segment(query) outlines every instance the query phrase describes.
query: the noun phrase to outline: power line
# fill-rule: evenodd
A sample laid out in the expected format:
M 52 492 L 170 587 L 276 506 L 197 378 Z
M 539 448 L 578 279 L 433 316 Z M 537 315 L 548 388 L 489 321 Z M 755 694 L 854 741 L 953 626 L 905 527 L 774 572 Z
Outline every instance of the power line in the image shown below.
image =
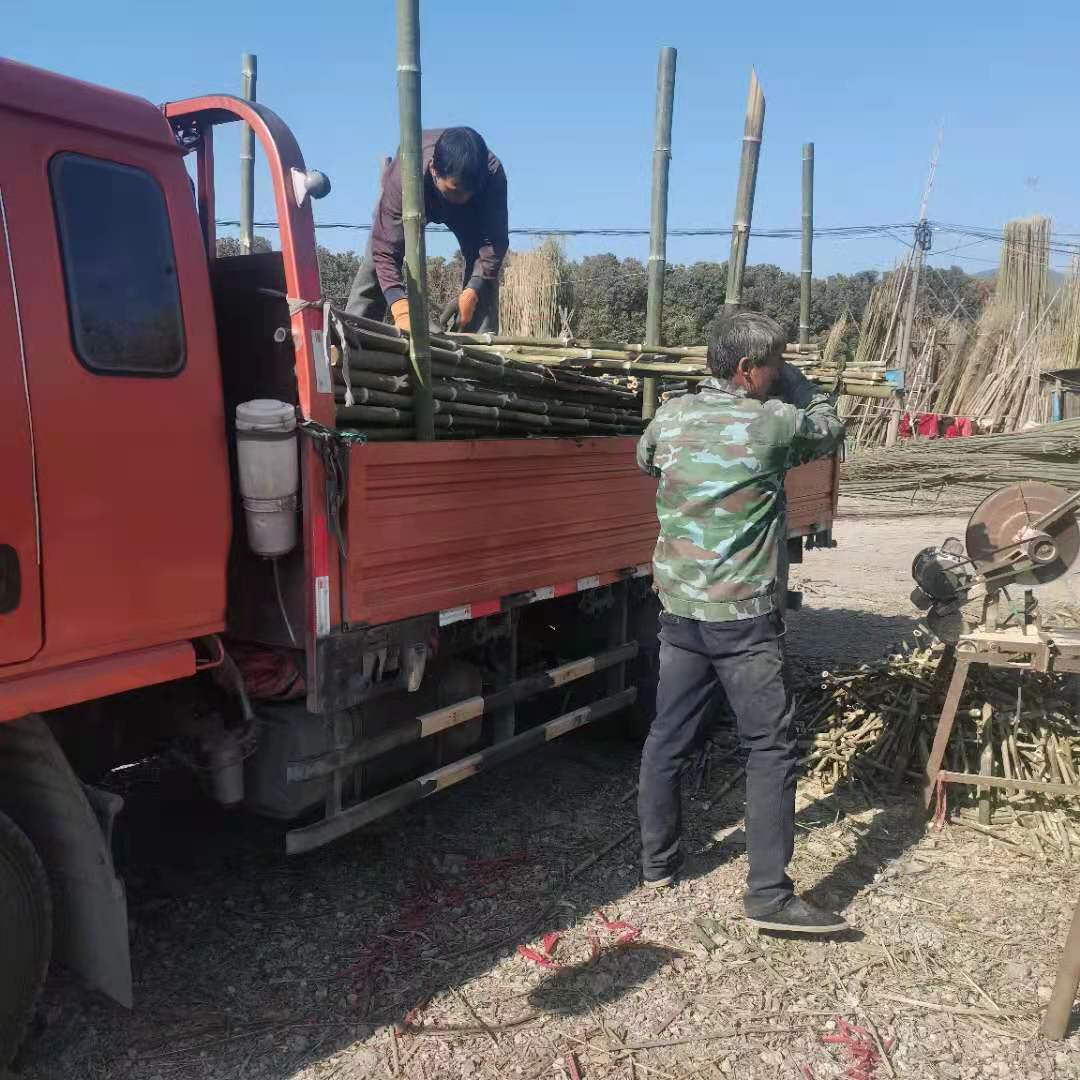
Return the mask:
M 944 222 L 928 221 L 928 225 L 938 233 L 964 238 L 970 241 L 933 254 L 938 257 L 987 242 L 1010 246 L 1014 250 L 1033 250 L 1037 247 L 1050 253 L 1071 257 L 1080 257 L 1080 243 L 1061 239 L 1080 235 L 1068 233 L 1052 234 L 1049 243 L 1034 245 L 1027 241 L 1016 241 L 1005 238 L 1000 229 L 982 226 L 970 226 Z M 508 230 L 511 235 L 534 237 L 648 237 L 649 229 L 640 227 L 612 227 L 604 226 L 560 227 L 516 226 Z M 813 237 L 823 240 L 859 239 L 880 236 L 888 236 L 910 248 L 912 243 L 896 235 L 896 230 L 913 231 L 918 223 L 900 223 L 821 227 L 814 230 Z M 667 230 L 670 237 L 731 237 L 732 230 L 728 227 L 676 227 Z M 754 229 L 753 236 L 760 239 L 797 239 L 801 237 L 801 227 Z M 321 222 L 314 225 L 317 230 L 370 231 L 372 225 L 346 222 Z M 275 229 L 279 227 L 275 220 L 257 221 L 254 226 L 263 229 Z M 218 220 L 217 225 L 224 228 L 238 228 L 239 222 L 235 220 Z M 445 225 L 431 225 L 434 232 L 450 233 Z M 973 256 L 956 256 L 967 260 L 993 262 L 997 260 L 981 260 Z
M 516 226 L 507 230 L 511 235 L 572 237 L 583 236 L 620 237 L 649 236 L 649 229 L 636 227 L 556 227 Z M 878 235 L 893 229 L 914 229 L 915 223 L 825 227 L 814 230 L 814 237 L 842 239 Z M 731 227 L 676 227 L 668 230 L 668 235 L 676 237 L 731 237 Z M 762 229 L 753 229 L 753 236 L 758 238 L 787 239 L 801 238 L 801 227 Z M 339 222 L 320 222 L 314 225 L 317 230 L 371 231 L 371 224 Z M 255 228 L 276 229 L 280 225 L 275 221 L 256 221 Z M 223 227 L 239 227 L 239 222 L 235 220 L 217 220 L 216 225 Z M 443 225 L 430 225 L 434 231 L 448 233 L 449 229 Z

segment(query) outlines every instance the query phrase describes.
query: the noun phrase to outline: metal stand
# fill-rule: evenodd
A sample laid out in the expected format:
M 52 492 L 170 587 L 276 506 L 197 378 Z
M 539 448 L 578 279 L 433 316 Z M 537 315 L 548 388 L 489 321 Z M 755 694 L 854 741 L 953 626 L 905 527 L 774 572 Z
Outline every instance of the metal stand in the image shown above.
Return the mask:
M 1034 625 L 1007 631 L 978 631 L 960 638 L 957 647 L 956 662 L 940 717 L 926 771 L 924 802 L 928 808 L 940 786 L 950 783 L 1069 796 L 1080 796 L 1080 786 L 1015 779 L 972 773 L 958 773 L 941 769 L 970 666 L 977 663 L 1023 671 L 1080 673 L 1080 642 L 1055 640 L 1042 636 Z M 1077 903 L 1051 1000 L 1046 1010 L 1041 1029 L 1043 1037 L 1060 1040 L 1065 1035 L 1080 979 L 1080 907 Z

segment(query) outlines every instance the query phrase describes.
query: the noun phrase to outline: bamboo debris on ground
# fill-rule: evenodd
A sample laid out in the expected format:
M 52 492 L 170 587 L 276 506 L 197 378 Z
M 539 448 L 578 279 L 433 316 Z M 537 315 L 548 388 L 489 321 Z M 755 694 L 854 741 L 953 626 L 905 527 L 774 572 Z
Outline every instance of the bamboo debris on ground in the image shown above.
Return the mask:
M 903 502 L 911 513 L 938 513 L 948 509 L 968 509 L 1002 485 L 1037 479 L 1070 490 L 1080 490 L 1080 420 L 1068 420 L 1018 432 L 956 439 L 914 440 L 896 447 L 870 449 L 848 458 L 841 466 L 841 489 L 846 497 L 866 497 Z
M 895 788 L 922 781 L 940 712 L 943 684 L 938 668 L 943 653 L 940 647 L 925 647 L 918 641 L 903 645 L 881 661 L 850 670 L 822 671 L 821 681 L 801 698 L 800 713 L 806 720 L 798 743 L 806 780 L 827 792 L 850 780 L 873 788 Z M 999 777 L 1080 785 L 1080 733 L 1066 676 L 1027 674 L 1020 694 L 1016 672 L 976 665 L 970 670 L 944 766 L 952 772 L 980 772 Z M 993 824 L 1015 824 L 1028 831 L 1028 848 L 1040 858 L 1047 849 L 1070 861 L 1080 861 L 1080 800 L 1027 792 L 1001 792 L 993 816 Z M 950 798 L 976 797 L 971 788 L 949 787 Z M 978 767 L 981 756 L 988 768 Z

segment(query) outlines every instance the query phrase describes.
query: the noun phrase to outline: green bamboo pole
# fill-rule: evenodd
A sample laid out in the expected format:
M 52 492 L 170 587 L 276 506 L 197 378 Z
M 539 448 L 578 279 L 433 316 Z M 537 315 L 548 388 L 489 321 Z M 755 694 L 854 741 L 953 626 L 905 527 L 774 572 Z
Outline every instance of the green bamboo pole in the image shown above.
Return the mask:
M 250 255 L 253 248 L 254 211 L 254 131 L 249 125 L 243 123 L 241 133 L 240 164 L 240 254 Z M 241 94 L 246 101 L 255 102 L 257 93 L 257 57 L 253 54 L 243 53 L 242 58 L 242 79 Z
M 809 344 L 809 327 L 812 281 L 814 172 L 814 144 L 810 142 L 803 145 L 802 178 L 802 238 L 801 259 L 799 345 L 804 350 Z
M 747 255 L 759 157 L 764 125 L 765 101 L 756 72 L 752 70 L 748 95 L 740 164 L 740 168 L 728 268 L 728 279 L 724 306 L 736 309 L 741 305 L 741 290 Z
M 415 428 L 418 441 L 434 440 L 434 419 L 431 389 L 431 360 L 428 323 L 421 113 L 421 77 L 419 31 L 419 0 L 397 0 L 397 71 L 400 131 L 400 167 L 402 186 L 402 216 L 405 240 L 405 271 L 410 323 L 409 352 L 413 381 Z
M 669 176 L 674 89 L 677 51 L 671 47 L 662 47 L 658 63 L 651 205 L 650 242 L 645 343 L 649 345 L 660 345 L 661 336 L 666 250 Z M 650 419 L 655 413 L 658 401 L 657 378 L 646 375 L 643 384 L 642 416 Z

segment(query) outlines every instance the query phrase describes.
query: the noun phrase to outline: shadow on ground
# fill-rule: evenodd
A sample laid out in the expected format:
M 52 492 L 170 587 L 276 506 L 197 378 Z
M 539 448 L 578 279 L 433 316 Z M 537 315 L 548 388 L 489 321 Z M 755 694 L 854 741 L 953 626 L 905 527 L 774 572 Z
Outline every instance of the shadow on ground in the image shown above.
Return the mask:
M 310 855 L 286 860 L 282 826 L 192 802 L 184 791 L 158 787 L 132 792 L 125 820 L 123 859 L 129 892 L 136 1005 L 131 1013 L 79 988 L 60 971 L 51 979 L 33 1036 L 18 1065 L 22 1080 L 286 1079 L 349 1047 L 368 1071 L 383 1071 L 367 1040 L 384 1025 L 429 1026 L 424 1009 L 436 994 L 474 984 L 511 957 L 512 978 L 529 985 L 521 993 L 488 999 L 473 988 L 452 1022 L 474 1029 L 586 1012 L 631 992 L 679 954 L 643 939 L 621 947 L 606 941 L 599 955 L 553 970 L 536 986 L 535 968 L 516 953 L 520 945 L 536 947 L 544 935 L 593 924 L 638 887 L 636 820 L 632 790 L 639 747 L 610 726 L 568 737 Z M 857 842 L 814 888 L 814 899 L 841 909 L 921 834 L 921 818 L 908 803 L 859 791 L 853 796 L 883 809 L 865 829 L 851 823 Z M 810 608 L 792 618 L 792 643 L 807 639 L 831 651 L 843 615 L 847 634 L 899 637 L 912 621 Z M 687 813 L 688 824 L 713 831 L 743 814 L 739 785 L 713 804 L 710 795 L 728 783 L 738 759 L 718 763 Z M 854 800 L 829 796 L 803 809 L 797 818 L 808 830 L 834 822 Z M 704 875 L 741 851 L 734 842 L 717 842 L 699 857 L 690 872 Z

